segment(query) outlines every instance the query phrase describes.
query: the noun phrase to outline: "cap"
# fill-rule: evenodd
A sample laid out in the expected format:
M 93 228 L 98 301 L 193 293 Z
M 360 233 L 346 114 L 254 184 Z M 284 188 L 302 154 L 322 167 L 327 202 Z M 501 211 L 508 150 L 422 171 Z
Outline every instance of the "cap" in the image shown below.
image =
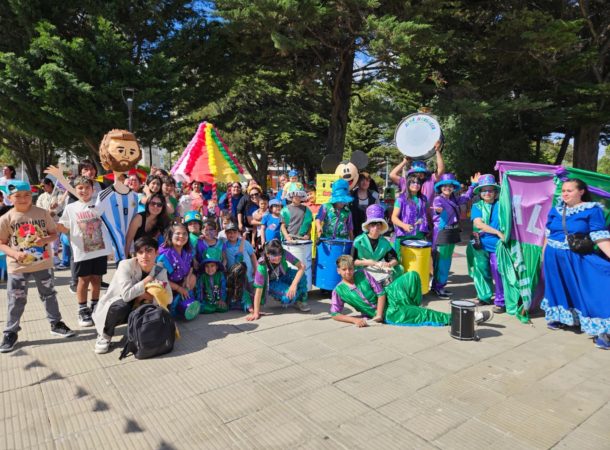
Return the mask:
M 9 194 L 9 195 L 20 191 L 31 192 L 31 187 L 29 183 L 25 181 L 19 180 L 13 180 L 7 184 L 7 190 Z

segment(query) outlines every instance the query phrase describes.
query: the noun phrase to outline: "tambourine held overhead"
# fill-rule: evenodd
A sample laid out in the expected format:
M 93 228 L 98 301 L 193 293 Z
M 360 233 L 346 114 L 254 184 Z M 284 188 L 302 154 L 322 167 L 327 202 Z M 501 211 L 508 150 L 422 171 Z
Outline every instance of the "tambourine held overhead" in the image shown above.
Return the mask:
M 396 147 L 404 155 L 414 160 L 424 160 L 432 157 L 435 153 L 435 144 L 442 136 L 441 128 L 439 123 L 435 116 L 423 113 L 415 113 L 404 118 L 399 124 L 396 129 L 394 138 Z

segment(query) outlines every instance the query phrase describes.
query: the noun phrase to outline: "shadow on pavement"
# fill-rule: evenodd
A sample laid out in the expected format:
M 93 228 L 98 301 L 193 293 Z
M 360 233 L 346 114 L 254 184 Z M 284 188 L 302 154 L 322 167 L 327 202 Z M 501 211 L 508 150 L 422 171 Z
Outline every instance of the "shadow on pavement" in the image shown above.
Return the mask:
M 502 336 L 502 333 L 494 329 L 483 329 L 479 328 L 477 331 L 478 336 L 482 339 L 496 337 Z

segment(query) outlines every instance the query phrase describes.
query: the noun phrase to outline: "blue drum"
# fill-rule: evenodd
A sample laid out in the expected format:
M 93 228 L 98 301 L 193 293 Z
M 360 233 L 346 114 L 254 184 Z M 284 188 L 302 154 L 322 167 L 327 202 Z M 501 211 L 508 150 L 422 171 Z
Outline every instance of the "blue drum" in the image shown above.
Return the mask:
M 350 254 L 352 248 L 353 242 L 345 239 L 320 239 L 316 249 L 317 260 L 316 265 L 316 279 L 315 284 L 319 289 L 326 290 L 333 290 L 341 280 L 336 268 L 336 261 L 340 256 Z
M 179 293 L 174 298 L 170 311 L 174 317 L 187 321 L 192 320 L 197 317 L 200 312 L 201 305 L 199 301 L 190 296 L 186 298 L 182 297 Z

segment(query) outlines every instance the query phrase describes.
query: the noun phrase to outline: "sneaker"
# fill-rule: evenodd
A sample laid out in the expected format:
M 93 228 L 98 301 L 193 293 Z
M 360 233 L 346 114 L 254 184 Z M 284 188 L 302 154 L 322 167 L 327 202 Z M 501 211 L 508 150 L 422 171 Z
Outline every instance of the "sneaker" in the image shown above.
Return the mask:
M 107 289 L 109 287 L 109 283 L 103 281 L 102 280 L 100 285 L 101 289 Z
M 110 348 L 110 339 L 107 339 L 102 336 L 98 335 L 95 346 L 94 351 L 97 354 L 103 354 L 108 352 Z
M 4 332 L 2 343 L 0 345 L 0 353 L 6 353 L 11 352 L 14 348 L 16 344 L 18 336 L 17 332 Z
M 563 328 L 563 324 L 561 322 L 555 321 L 550 321 L 552 322 L 547 322 L 547 328 L 551 330 L 558 330 Z
M 51 326 L 51 334 L 58 336 L 68 338 L 66 337 L 71 337 L 75 335 L 75 332 L 70 329 L 66 324 L 61 321 L 60 321 Z
M 475 312 L 475 323 L 478 325 L 482 324 L 482 323 L 490 321 L 493 318 L 494 312 L 489 310 L 482 310 L 484 311 L 479 311 Z
M 87 307 L 83 307 L 85 308 L 80 308 L 78 314 L 78 323 L 80 327 L 88 327 L 93 326 L 93 322 L 90 309 Z
M 433 289 L 433 291 L 436 295 L 438 297 L 442 299 L 449 299 L 450 297 L 450 295 L 446 293 L 446 291 L 442 288 L 438 289 Z
M 69 266 L 67 266 L 62 263 L 61 263 L 56 266 L 57 271 L 58 270 L 65 270 L 69 269 Z
M 453 292 L 447 289 L 444 289 L 444 293 L 449 296 L 453 296 Z
M 90 310 L 91 310 L 91 314 L 92 316 L 95 312 L 97 308 L 99 301 L 95 301 L 94 303 L 92 300 Z
M 496 314 L 501 314 L 506 312 L 506 310 L 504 306 L 494 306 L 492 309 L 492 311 Z
M 75 285 L 71 285 L 69 286 L 69 290 L 72 294 L 76 294 L 77 292 L 77 287 Z
M 295 308 L 302 312 L 307 312 L 311 311 L 311 307 L 306 303 L 308 302 L 296 302 L 295 304 Z
M 610 341 L 608 338 L 604 338 L 604 337 L 600 335 L 596 337 L 595 336 L 594 343 L 596 347 L 601 349 L 606 350 L 610 349 Z
M 491 299 L 487 301 L 482 300 L 478 299 L 475 302 L 476 305 L 479 306 L 491 306 L 492 304 Z

